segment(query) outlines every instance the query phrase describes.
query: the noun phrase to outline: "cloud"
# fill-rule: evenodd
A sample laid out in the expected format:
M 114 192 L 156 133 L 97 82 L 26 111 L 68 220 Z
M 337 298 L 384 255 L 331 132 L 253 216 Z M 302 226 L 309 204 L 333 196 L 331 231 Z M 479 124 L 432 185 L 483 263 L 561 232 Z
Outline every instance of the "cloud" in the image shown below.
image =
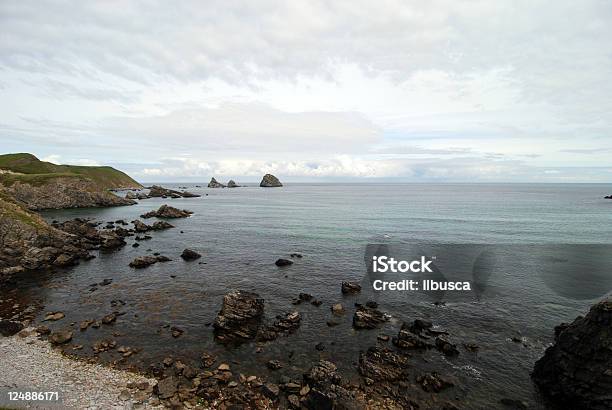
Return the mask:
M 202 150 L 238 150 L 255 152 L 302 151 L 325 151 L 342 149 L 348 152 L 360 148 L 365 144 L 380 141 L 382 137 L 380 130 L 360 114 L 349 112 L 284 112 L 263 104 L 249 103 L 226 103 L 216 107 L 174 111 L 164 115 L 152 117 L 123 117 L 113 118 L 102 124 L 101 131 L 107 134 L 138 138 L 170 147 L 175 146 L 189 147 L 195 151 Z

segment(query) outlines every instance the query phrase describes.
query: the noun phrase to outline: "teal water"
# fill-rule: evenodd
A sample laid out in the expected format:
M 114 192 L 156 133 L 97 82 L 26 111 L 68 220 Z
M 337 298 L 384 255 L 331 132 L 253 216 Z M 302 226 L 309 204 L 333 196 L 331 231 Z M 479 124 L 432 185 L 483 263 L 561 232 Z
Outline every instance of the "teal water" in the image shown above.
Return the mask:
M 74 342 L 86 346 L 79 354 L 92 354 L 87 346 L 105 337 L 115 338 L 122 344 L 144 349 L 123 364 L 143 368 L 170 355 L 195 363 L 204 350 L 236 362 L 236 367 L 244 373 L 264 374 L 273 379 L 285 375 L 297 377 L 320 357 L 335 361 L 348 377 L 355 377 L 359 352 L 374 344 L 379 333 L 395 336 L 402 322 L 425 317 L 448 331 L 457 343 L 476 343 L 481 347 L 476 355 L 463 350 L 457 359 L 443 359 L 435 350 L 427 354 L 428 362 L 415 357 L 415 368 L 430 368 L 456 377 L 461 383 L 448 394 L 462 398 L 467 408 L 496 408 L 500 397 L 518 398 L 539 409 L 542 405 L 529 377 L 530 369 L 552 339 L 554 326 L 584 313 L 596 299 L 575 300 L 559 295 L 523 266 L 511 269 L 491 282 L 494 297 L 435 306 L 429 299 L 407 294 L 374 293 L 367 288 L 358 296 L 344 297 L 339 290 L 342 280 L 360 280 L 364 275 L 364 250 L 369 243 L 534 244 L 612 244 L 612 201 L 603 199 L 612 189 L 604 184 L 287 184 L 284 188 L 264 189 L 254 186 L 231 189 L 194 188 L 194 184 L 163 184 L 171 189 L 183 185 L 204 196 L 191 199 L 148 199 L 132 207 L 51 211 L 43 213 L 48 220 L 87 217 L 106 222 L 121 219 L 130 221 L 164 203 L 194 211 L 192 218 L 171 221 L 177 228 L 152 234 L 153 238 L 132 249 L 132 237 L 126 247 L 45 279 L 44 286 L 22 283 L 21 297 L 41 301 L 45 311 L 62 310 L 71 323 L 111 313 L 110 300 L 125 300 L 124 314 L 111 329 L 103 327 L 76 334 Z M 259 354 L 252 344 L 230 349 L 216 343 L 210 325 L 220 308 L 223 294 L 232 288 L 255 291 L 266 299 L 266 317 L 297 309 L 303 315 L 299 332 L 261 347 Z M 355 331 L 351 325 L 353 303 L 374 300 L 394 318 L 379 330 Z M 174 260 L 138 271 L 127 267 L 133 257 L 158 251 Z M 330 305 L 341 301 L 350 311 L 337 327 L 330 328 L 324 323 L 331 318 Z M 309 292 L 324 303 L 321 307 L 290 304 L 299 292 Z M 305 256 L 287 268 L 276 268 L 274 261 L 297 251 Z M 179 256 L 185 247 L 204 254 L 200 262 L 184 262 Z M 290 364 L 277 373 L 268 374 L 264 363 L 275 358 Z M 89 293 L 89 284 L 112 278 L 114 283 Z M 185 334 L 176 340 L 171 337 L 166 325 L 184 328 Z M 323 341 L 326 350 L 318 352 L 313 345 Z M 104 361 L 116 360 L 112 353 L 101 356 Z M 511 341 L 511 337 L 523 337 L 524 344 Z

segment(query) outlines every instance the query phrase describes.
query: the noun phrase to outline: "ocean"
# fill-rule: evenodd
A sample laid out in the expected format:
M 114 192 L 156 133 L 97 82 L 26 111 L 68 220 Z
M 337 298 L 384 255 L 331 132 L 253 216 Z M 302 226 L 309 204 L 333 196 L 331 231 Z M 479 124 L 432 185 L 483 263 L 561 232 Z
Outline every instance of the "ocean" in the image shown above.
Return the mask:
M 128 207 L 47 211 L 42 214 L 49 221 L 85 217 L 101 221 L 130 220 L 165 203 L 195 212 L 190 218 L 170 221 L 176 228 L 152 233 L 152 238 L 133 249 L 133 237 L 123 249 L 110 253 L 96 253 L 97 258 L 51 276 L 21 281 L 16 297 L 24 303 L 37 302 L 44 307 L 38 317 L 39 321 L 47 311 L 63 311 L 67 319 L 49 324 L 50 328 L 103 316 L 119 308 L 124 314 L 112 325 L 75 333 L 73 343 L 85 346 L 70 353 L 89 357 L 94 341 L 112 338 L 122 345 L 143 349 L 118 365 L 143 369 L 169 355 L 196 366 L 203 351 L 216 355 L 243 374 L 261 374 L 273 380 L 283 376 L 298 377 L 321 357 L 335 362 L 346 377 L 358 380 L 357 366 L 360 352 L 377 343 L 378 334 L 396 335 L 402 322 L 422 318 L 431 320 L 439 329 L 445 329 L 457 344 L 474 343 L 480 347 L 475 354 L 462 349 L 457 358 L 446 358 L 434 349 L 412 359 L 414 371 L 435 370 L 458 381 L 449 394 L 460 398 L 467 408 L 497 408 L 501 397 L 523 400 L 535 409 L 544 407 L 529 377 L 533 365 L 553 339 L 553 327 L 584 313 L 601 296 L 574 298 L 552 289 L 545 280 L 520 263 L 489 279 L 488 295 L 434 305 L 429 297 L 408 292 L 375 292 L 367 286 L 356 296 L 343 296 L 339 285 L 346 280 L 362 281 L 365 273 L 364 255 L 369 244 L 481 244 L 498 246 L 576 244 L 612 244 L 612 201 L 602 197 L 612 193 L 608 185 L 590 184 L 289 184 L 281 188 L 260 188 L 254 185 L 231 189 L 196 188 L 194 183 L 162 184 L 168 188 L 187 187 L 190 192 L 202 194 L 201 198 L 149 199 Z M 297 309 L 303 317 L 299 331 L 268 344 L 227 347 L 215 341 L 211 324 L 221 307 L 223 295 L 234 288 L 258 292 L 266 301 L 266 318 Z M 392 319 L 377 330 L 354 330 L 351 324 L 353 304 L 374 300 Z M 133 258 L 155 252 L 173 259 L 138 271 L 127 266 Z M 326 325 L 333 303 L 343 303 L 348 312 L 334 328 Z M 309 304 L 291 305 L 300 292 L 309 293 L 324 303 L 319 307 Z M 186 247 L 204 255 L 198 261 L 184 262 L 179 256 Z M 280 268 L 273 263 L 279 258 L 290 258 L 290 253 L 301 253 L 292 266 Z M 288 364 L 273 373 L 264 364 L 273 358 Z M 111 278 L 113 282 L 91 293 L 89 285 Z M 101 361 L 114 362 L 118 355 L 113 351 L 100 354 Z M 170 336 L 169 325 L 185 330 L 180 338 Z M 322 342 L 323 351 L 314 348 Z

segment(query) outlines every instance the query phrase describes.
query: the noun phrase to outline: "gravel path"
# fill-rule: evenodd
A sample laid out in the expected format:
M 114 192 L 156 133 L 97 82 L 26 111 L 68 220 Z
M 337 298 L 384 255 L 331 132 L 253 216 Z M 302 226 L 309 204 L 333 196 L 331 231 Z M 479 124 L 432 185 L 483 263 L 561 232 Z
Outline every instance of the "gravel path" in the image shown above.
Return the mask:
M 151 390 L 156 381 L 136 374 L 69 359 L 51 347 L 48 342 L 39 340 L 34 335 L 22 336 L 29 333 L 27 328 L 22 334 L 11 337 L 0 338 L 0 408 L 22 408 L 101 409 L 164 408 L 159 406 L 154 406 L 156 399 L 150 399 Z M 60 401 L 33 402 L 9 401 L 8 391 L 26 391 L 47 392 L 58 391 Z M 140 383 L 140 390 L 133 384 Z M 148 386 L 142 382 L 148 382 Z

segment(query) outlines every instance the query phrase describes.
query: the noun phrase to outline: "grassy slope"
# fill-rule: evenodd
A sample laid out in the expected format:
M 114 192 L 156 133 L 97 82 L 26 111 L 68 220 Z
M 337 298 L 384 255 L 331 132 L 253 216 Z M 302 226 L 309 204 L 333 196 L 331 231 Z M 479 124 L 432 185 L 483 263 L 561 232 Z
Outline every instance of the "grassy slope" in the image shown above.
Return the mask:
M 43 219 L 39 216 L 30 212 L 20 205 L 9 195 L 0 188 L 0 222 L 5 218 L 14 219 L 31 226 L 38 231 L 46 230 L 50 229 Z
M 29 183 L 33 185 L 41 185 L 54 178 L 61 177 L 68 177 L 88 179 L 94 181 L 100 189 L 108 189 L 130 187 L 138 187 L 142 186 L 126 174 L 111 167 L 105 166 L 88 166 L 58 165 L 38 160 L 34 155 L 25 153 L 19 153 L 15 154 L 10 154 L 0 155 L 0 169 L 6 170 L 25 175 L 11 174 L 0 174 L 0 182 L 10 186 L 16 181 L 20 181 Z

